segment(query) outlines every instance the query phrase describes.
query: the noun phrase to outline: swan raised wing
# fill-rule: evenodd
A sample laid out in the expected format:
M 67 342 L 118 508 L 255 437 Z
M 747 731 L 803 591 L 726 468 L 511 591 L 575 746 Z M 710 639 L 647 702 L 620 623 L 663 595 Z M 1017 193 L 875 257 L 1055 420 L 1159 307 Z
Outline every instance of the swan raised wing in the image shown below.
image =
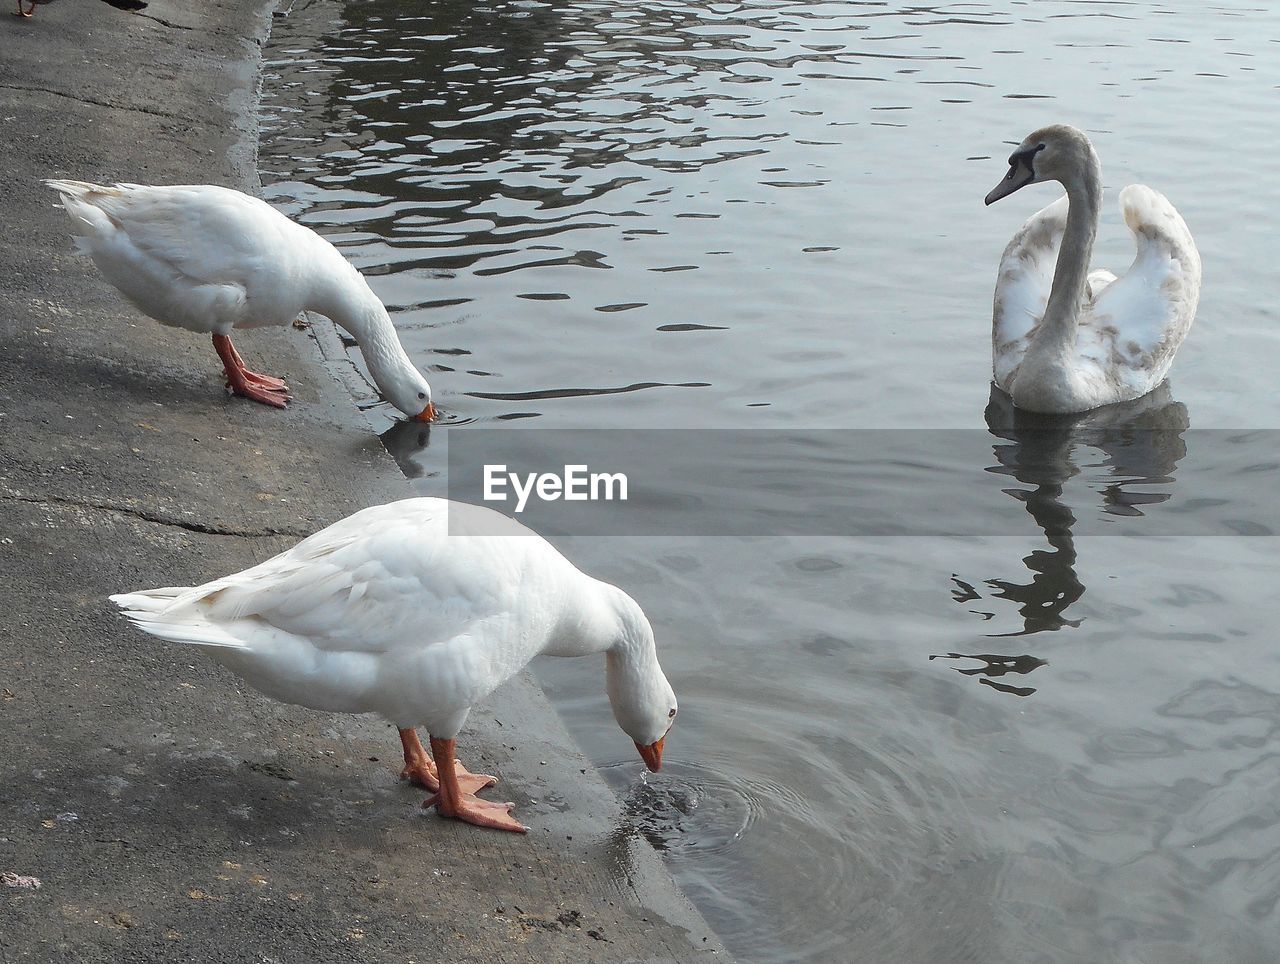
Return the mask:
M 1201 277 L 1201 260 L 1191 233 L 1173 205 L 1159 192 L 1137 184 L 1126 187 L 1118 197 L 1122 214 L 1136 241 L 1136 255 L 1127 272 L 1101 290 L 1088 310 L 1079 331 L 1078 349 L 1081 357 L 1108 368 L 1135 395 L 1151 390 L 1167 376 L 1177 349 L 1189 331 L 1197 309 Z

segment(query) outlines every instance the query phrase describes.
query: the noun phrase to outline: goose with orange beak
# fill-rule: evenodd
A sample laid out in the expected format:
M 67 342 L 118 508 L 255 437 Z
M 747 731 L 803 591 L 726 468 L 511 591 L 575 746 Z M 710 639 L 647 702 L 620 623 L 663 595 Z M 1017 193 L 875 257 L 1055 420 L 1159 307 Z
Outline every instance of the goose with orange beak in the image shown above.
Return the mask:
M 419 498 L 366 509 L 332 525 L 256 567 L 197 586 L 145 590 L 110 597 L 137 627 L 159 638 L 199 648 L 272 698 L 330 712 L 377 713 L 398 727 L 405 759 L 401 776 L 435 792 L 426 802 L 444 816 L 499 830 L 523 832 L 527 829 L 511 815 L 512 805 L 478 797 L 496 778 L 467 771 L 455 759 L 455 741 L 473 707 L 540 654 L 562 656 L 606 655 L 606 690 L 617 723 L 634 742 L 650 771 L 660 769 L 665 739 L 677 714 L 676 697 L 658 661 L 653 631 L 640 606 L 621 589 L 582 573 L 545 540 L 513 520 L 489 509 L 441 499 Z M 430 757 L 417 735 L 419 725 L 429 731 Z

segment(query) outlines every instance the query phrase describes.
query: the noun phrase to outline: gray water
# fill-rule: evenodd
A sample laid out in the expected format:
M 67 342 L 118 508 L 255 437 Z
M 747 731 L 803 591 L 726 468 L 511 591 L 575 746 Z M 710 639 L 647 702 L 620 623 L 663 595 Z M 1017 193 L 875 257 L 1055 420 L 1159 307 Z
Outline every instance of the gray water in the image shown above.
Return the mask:
M 1280 460 L 1276 298 L 1280 12 L 1258 4 L 1053 2 L 900 6 L 890 3 L 373 2 L 294 7 L 270 45 L 261 165 L 270 200 L 330 238 L 370 277 L 447 413 L 442 425 L 398 427 L 370 389 L 364 401 L 421 492 L 443 495 L 449 435 L 505 426 L 514 450 L 538 429 L 757 429 L 778 498 L 841 458 L 839 438 L 883 439 L 883 458 L 858 458 L 856 514 L 894 521 L 924 502 L 941 520 L 910 535 L 551 536 L 582 568 L 625 587 L 647 610 L 682 707 L 661 774 L 645 776 L 629 742 L 611 723 L 597 664 L 549 659 L 537 668 L 576 736 L 625 800 L 629 829 L 647 835 L 735 954 L 749 961 L 1275 961 L 1280 927 L 1280 648 L 1275 645 L 1277 561 L 1269 499 Z M 1132 252 L 1114 197 L 1125 183 L 1147 182 L 1175 202 L 1195 234 L 1206 266 L 1198 320 L 1164 389 L 1140 404 L 1055 423 L 1017 421 L 988 393 L 990 301 L 998 256 L 1017 225 L 1056 194 L 1037 185 L 984 210 L 1011 146 L 1036 127 L 1063 120 L 1089 131 L 1102 159 L 1107 200 L 1095 263 L 1123 270 Z M 699 503 L 672 472 L 667 498 L 677 529 L 699 532 Z M 963 444 L 928 444 L 943 429 Z

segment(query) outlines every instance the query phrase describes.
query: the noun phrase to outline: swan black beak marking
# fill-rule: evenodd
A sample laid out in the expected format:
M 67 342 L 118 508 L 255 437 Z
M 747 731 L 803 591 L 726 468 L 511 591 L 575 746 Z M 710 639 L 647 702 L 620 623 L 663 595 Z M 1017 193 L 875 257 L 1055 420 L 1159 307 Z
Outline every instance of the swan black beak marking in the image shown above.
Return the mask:
M 1016 152 L 1009 157 L 1010 169 L 1004 178 L 986 195 L 984 202 L 987 206 L 1035 181 L 1037 176 L 1034 167 L 1034 156 L 1046 146 L 1042 144 L 1036 147 Z

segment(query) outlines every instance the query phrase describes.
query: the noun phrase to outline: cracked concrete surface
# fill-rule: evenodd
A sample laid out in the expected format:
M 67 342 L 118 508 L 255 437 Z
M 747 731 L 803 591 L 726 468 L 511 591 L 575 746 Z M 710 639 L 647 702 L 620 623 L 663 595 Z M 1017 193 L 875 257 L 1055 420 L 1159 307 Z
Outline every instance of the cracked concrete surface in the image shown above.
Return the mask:
M 0 89 L 24 92 L 38 96 L 46 96 L 71 99 L 81 103 L 110 108 L 114 110 L 131 111 L 177 120 L 183 119 L 179 115 L 147 107 L 134 105 L 124 105 L 82 95 L 50 89 L 8 83 L 0 84 Z
M 181 528 L 197 533 L 254 538 L 289 536 L 296 538 L 306 537 L 310 532 L 273 529 L 254 531 L 245 529 L 223 528 L 192 521 L 156 515 L 141 508 L 62 496 L 36 497 L 13 492 L 0 491 L 0 500 L 9 500 L 39 505 L 59 504 L 100 510 L 134 517 L 143 521 Z
M 0 574 L 6 618 L 0 642 L 0 876 L 41 886 L 0 886 L 0 961 L 678 961 L 723 958 L 723 951 L 569 739 L 535 684 L 518 679 L 476 711 L 459 744 L 465 761 L 495 774 L 533 832 L 523 839 L 444 821 L 419 808 L 424 793 L 397 781 L 400 760 L 394 730 L 379 721 L 314 713 L 268 701 L 203 656 L 131 631 L 104 598 L 111 591 L 195 582 L 251 565 L 361 506 L 410 493 L 309 335 L 289 329 L 248 332 L 237 343 L 249 363 L 288 378 L 296 402 L 284 413 L 227 397 L 209 340 L 144 320 L 71 250 L 66 219 L 39 177 L 253 185 L 253 126 L 258 44 L 269 23 L 267 8 L 234 0 L 154 0 L 145 18 L 70 0 L 40 8 L 32 20 L 0 16 L 0 203 L 7 243 L 0 248 Z

